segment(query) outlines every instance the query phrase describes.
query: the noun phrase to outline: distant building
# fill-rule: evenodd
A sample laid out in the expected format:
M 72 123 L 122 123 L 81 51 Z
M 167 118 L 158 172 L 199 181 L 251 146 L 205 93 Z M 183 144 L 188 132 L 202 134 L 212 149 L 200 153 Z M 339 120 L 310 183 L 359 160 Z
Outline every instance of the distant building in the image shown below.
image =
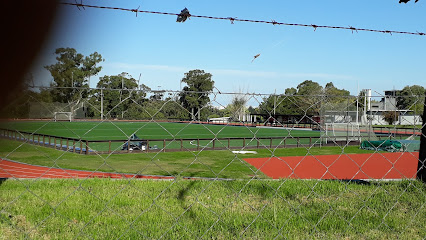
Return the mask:
M 412 110 L 404 109 L 398 109 L 397 104 L 397 97 L 399 94 L 400 90 L 387 90 L 384 95 L 379 102 L 371 102 L 371 92 L 366 92 L 370 94 L 366 96 L 370 101 L 368 105 L 368 109 L 365 111 L 365 115 L 362 116 L 361 121 L 363 124 L 367 124 L 370 120 L 372 125 L 385 125 L 389 124 L 383 119 L 383 113 L 389 111 L 398 112 L 397 116 L 398 116 L 395 120 L 393 124 L 396 125 L 411 125 L 420 124 L 421 120 L 420 116 L 415 114 Z
M 345 110 L 341 111 L 325 111 L 324 118 L 324 123 L 340 123 L 368 125 L 368 124 L 377 125 L 385 125 L 389 124 L 383 119 L 384 112 L 391 111 L 398 112 L 397 117 L 393 124 L 396 125 L 415 125 L 421 123 L 421 117 L 415 114 L 412 110 L 406 109 L 398 109 L 397 104 L 397 97 L 399 94 L 400 90 L 393 90 L 385 91 L 383 96 L 380 101 L 372 101 L 371 89 L 364 89 L 365 97 L 361 96 L 359 100 L 360 102 L 364 102 L 365 108 L 349 111 Z

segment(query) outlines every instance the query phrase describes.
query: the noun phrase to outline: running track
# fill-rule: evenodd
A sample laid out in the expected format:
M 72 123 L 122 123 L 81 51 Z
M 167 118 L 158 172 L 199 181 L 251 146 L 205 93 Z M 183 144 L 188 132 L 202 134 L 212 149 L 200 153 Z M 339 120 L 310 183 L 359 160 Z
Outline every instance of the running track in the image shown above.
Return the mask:
M 307 179 L 411 179 L 416 178 L 419 152 L 412 153 L 408 152 L 399 152 L 397 153 L 383 153 L 361 154 L 331 155 L 304 156 L 286 157 L 260 158 L 250 158 L 244 160 L 258 169 L 268 176 L 274 179 L 284 178 Z
M 288 157 L 260 158 L 255 158 L 243 159 L 248 163 L 259 169 L 268 176 L 274 179 L 285 178 L 308 179 L 412 179 L 416 177 L 418 158 L 418 153 L 383 153 L 361 154 L 333 155 L 302 156 Z M 0 178 L 128 178 L 151 179 L 174 179 L 174 177 L 168 176 L 159 176 L 127 174 L 73 170 L 57 168 L 51 168 L 26 164 L 13 161 L 0 159 Z
M 120 178 L 159 179 L 174 179 L 174 177 L 166 176 L 157 176 L 145 175 L 127 174 L 113 173 L 103 172 L 85 171 L 75 170 L 56 168 L 51 168 L 45 167 L 26 164 L 13 161 L 6 160 L 0 159 L 0 178 L 115 178 L 113 179 Z

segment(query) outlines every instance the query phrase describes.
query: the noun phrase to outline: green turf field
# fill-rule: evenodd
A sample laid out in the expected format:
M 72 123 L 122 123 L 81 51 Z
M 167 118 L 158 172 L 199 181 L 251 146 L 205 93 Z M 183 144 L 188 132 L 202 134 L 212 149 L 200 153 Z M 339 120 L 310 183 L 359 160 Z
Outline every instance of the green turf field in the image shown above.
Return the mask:
M 42 134 L 80 139 L 84 141 L 111 140 L 124 140 L 134 133 L 141 139 L 160 139 L 160 141 L 152 141 L 149 146 L 155 146 L 160 149 L 187 149 L 202 148 L 211 149 L 214 143 L 216 148 L 238 147 L 271 146 L 285 145 L 306 144 L 319 141 L 320 131 L 288 130 L 282 128 L 261 128 L 241 126 L 217 125 L 190 124 L 186 123 L 148 122 L 41 122 L 43 121 L 21 122 L 16 121 L 14 122 L 3 122 L 0 128 L 12 129 L 37 134 Z M 124 142 L 114 142 L 112 143 L 91 143 L 90 148 L 97 151 L 114 151 L 119 150 Z M 222 138 L 248 138 L 244 140 L 225 140 Z M 258 140 L 258 138 L 268 138 L 271 137 L 281 137 L 281 139 L 262 139 Z M 191 141 L 184 139 L 207 139 L 209 140 Z M 297 137 L 310 137 L 313 139 L 297 139 Z M 216 138 L 220 140 L 211 141 Z M 80 143 L 75 143 L 77 147 Z M 183 139 L 182 143 L 179 139 Z
M 21 122 L 3 122 L 0 126 L 4 128 L 36 133 L 74 138 L 80 138 L 86 140 L 104 140 L 127 139 L 131 134 L 136 133 L 140 138 L 147 139 L 200 138 L 215 138 L 242 137 L 251 138 L 255 136 L 260 137 L 278 137 L 291 135 L 295 137 L 302 136 L 309 136 L 316 137 L 320 135 L 318 131 L 288 130 L 280 128 L 260 128 L 241 126 L 192 124 L 184 123 L 152 122 L 40 122 L 42 121 L 26 122 Z

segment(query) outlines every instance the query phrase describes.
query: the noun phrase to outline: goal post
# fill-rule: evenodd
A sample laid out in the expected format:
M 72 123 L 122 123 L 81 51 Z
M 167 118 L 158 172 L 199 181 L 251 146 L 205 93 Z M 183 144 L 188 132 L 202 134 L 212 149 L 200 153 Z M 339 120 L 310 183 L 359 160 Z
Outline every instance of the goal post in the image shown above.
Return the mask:
M 358 123 L 326 123 L 321 130 L 321 134 L 322 142 L 326 144 L 329 142 L 341 142 L 343 141 L 350 142 L 354 141 L 361 142 L 364 140 L 372 141 L 373 140 L 377 140 L 376 136 L 370 125 L 362 125 Z
M 54 119 L 55 123 L 57 121 L 67 121 L 71 122 L 72 120 L 72 112 L 54 112 Z

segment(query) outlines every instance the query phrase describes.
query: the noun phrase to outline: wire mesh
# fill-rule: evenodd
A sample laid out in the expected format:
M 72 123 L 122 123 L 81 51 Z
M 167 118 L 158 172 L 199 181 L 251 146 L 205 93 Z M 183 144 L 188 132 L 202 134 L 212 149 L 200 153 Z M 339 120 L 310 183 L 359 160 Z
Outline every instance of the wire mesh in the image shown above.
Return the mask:
M 83 97 L 64 103 L 45 102 L 35 94 L 24 95 L 6 108 L 14 119 L 1 122 L 0 173 L 2 179 L 0 190 L 0 231 L 5 239 L 25 238 L 32 239 L 57 238 L 78 239 L 133 238 L 176 239 L 209 238 L 226 239 L 230 238 L 279 239 L 310 238 L 390 238 L 422 239 L 426 237 L 425 185 L 415 178 L 425 165 L 419 157 L 419 149 L 403 146 L 417 143 L 424 136 L 420 113 L 409 110 L 425 106 L 424 96 L 402 96 L 411 102 L 403 110 L 396 100 L 392 111 L 399 112 L 388 126 L 374 126 L 372 116 L 386 118 L 387 111 L 358 105 L 363 96 L 301 95 L 247 93 L 172 91 L 148 91 L 136 88 L 132 89 L 73 88 L 76 92 L 87 91 L 91 94 L 76 94 Z M 206 104 L 185 108 L 180 96 L 195 93 L 210 97 Z M 70 112 L 72 116 L 60 120 L 55 112 Z M 363 143 L 382 142 L 367 149 L 360 149 Z M 58 90 L 62 88 L 41 88 L 36 92 Z M 249 110 L 248 102 L 255 102 L 258 106 Z M 328 134 L 331 125 L 335 135 Z M 392 143 L 388 149 L 383 146 L 388 142 Z

